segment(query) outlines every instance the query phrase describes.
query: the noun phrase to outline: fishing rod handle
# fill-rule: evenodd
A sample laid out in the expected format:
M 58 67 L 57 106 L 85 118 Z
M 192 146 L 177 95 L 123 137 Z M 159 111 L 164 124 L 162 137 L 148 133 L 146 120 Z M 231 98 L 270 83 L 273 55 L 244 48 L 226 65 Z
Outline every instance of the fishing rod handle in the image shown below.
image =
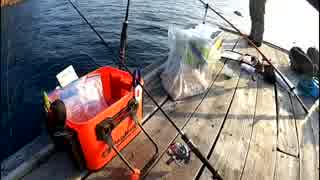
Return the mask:
M 204 157 L 204 156 L 196 146 L 188 137 L 186 134 L 182 133 L 181 136 L 182 140 L 186 143 L 191 150 L 199 159 L 209 170 L 212 174 L 213 175 L 213 179 L 222 180 L 222 178 L 217 172 L 212 165 L 208 160 L 208 159 Z
M 205 13 L 203 19 L 203 24 L 207 23 L 206 22 L 206 19 L 209 6 L 208 2 L 205 6 Z
M 126 50 L 127 42 L 127 38 L 128 34 L 127 33 L 128 21 L 124 21 L 123 24 L 122 30 L 121 32 L 120 43 L 120 47 L 119 58 L 120 62 L 124 64 L 125 62 Z

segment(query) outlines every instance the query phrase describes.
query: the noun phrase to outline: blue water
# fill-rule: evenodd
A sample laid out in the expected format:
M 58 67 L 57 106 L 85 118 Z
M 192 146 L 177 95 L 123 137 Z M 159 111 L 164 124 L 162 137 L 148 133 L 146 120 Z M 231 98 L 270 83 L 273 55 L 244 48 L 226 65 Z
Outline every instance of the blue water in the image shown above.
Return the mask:
M 44 131 L 42 107 L 41 102 L 41 90 L 51 90 L 58 85 L 55 75 L 69 65 L 73 65 L 79 76 L 84 74 L 96 68 L 92 60 L 102 65 L 113 65 L 114 54 L 118 54 L 119 39 L 122 22 L 125 12 L 126 1 L 112 0 L 105 1 L 101 0 L 75 0 L 76 4 L 109 44 L 111 48 L 106 49 L 95 35 L 88 27 L 72 7 L 67 0 L 24 0 L 23 2 L 11 7 L 1 8 L 1 107 L 2 113 L 1 117 L 0 146 L 0 160 L 13 153 Z M 168 51 L 167 44 L 167 30 L 170 23 L 181 27 L 185 27 L 191 24 L 196 24 L 201 22 L 203 14 L 203 6 L 196 0 L 159 0 L 155 1 L 141 0 L 132 0 L 129 20 L 128 39 L 128 58 L 126 62 L 130 67 L 138 67 L 142 68 L 165 57 Z M 248 0 L 243 1 L 233 0 L 217 0 L 213 2 L 218 10 L 247 32 L 250 27 L 248 12 Z M 285 47 L 292 44 L 293 40 L 288 38 L 280 42 L 274 41 L 276 32 L 266 31 L 267 37 L 276 43 L 282 43 Z M 312 33 L 308 33 L 310 41 L 302 38 L 301 44 L 318 44 L 318 38 L 313 35 L 314 29 L 310 28 Z M 208 22 L 212 24 L 224 24 L 213 14 L 209 13 Z M 244 15 L 244 18 L 236 17 L 233 13 L 236 9 Z M 266 22 L 275 22 L 273 19 Z M 317 39 L 314 43 L 312 39 Z

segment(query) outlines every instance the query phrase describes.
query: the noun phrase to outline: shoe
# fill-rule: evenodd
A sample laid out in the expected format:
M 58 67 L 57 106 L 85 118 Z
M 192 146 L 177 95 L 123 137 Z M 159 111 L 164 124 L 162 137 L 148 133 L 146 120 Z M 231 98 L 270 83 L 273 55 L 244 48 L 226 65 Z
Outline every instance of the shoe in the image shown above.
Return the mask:
M 246 37 L 251 40 L 252 42 L 253 38 L 250 34 L 249 36 Z
M 260 47 L 261 47 L 262 43 L 262 42 L 255 41 L 251 35 L 247 37 L 249 38 L 248 39 L 252 41 L 255 46 Z M 251 46 L 252 46 L 252 44 L 248 42 L 248 45 Z

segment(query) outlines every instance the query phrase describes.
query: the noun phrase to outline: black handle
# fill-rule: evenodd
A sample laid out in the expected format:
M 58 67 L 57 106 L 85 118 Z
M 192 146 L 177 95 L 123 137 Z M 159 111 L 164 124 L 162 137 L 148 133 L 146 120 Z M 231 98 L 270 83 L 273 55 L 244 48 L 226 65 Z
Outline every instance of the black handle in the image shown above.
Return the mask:
M 96 131 L 97 139 L 100 140 L 104 140 L 104 138 L 105 134 L 109 134 L 115 128 L 124 120 L 131 115 L 135 113 L 138 107 L 137 103 L 136 103 L 135 99 L 131 99 L 128 103 L 128 105 L 122 109 L 116 114 L 112 117 L 108 117 L 96 125 Z
M 120 45 L 119 58 L 122 63 L 125 63 L 125 57 L 127 42 L 127 31 L 128 21 L 127 21 L 123 22 L 123 24 L 121 34 Z

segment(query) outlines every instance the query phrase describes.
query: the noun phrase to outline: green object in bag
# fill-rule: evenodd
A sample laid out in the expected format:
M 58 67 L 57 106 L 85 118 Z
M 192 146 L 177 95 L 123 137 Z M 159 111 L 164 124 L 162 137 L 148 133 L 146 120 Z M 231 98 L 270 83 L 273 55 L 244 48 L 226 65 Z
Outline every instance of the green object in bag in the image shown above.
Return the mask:
M 43 95 L 43 97 L 44 107 L 47 112 L 49 111 L 51 104 L 49 100 L 49 98 L 46 92 L 44 90 Z

